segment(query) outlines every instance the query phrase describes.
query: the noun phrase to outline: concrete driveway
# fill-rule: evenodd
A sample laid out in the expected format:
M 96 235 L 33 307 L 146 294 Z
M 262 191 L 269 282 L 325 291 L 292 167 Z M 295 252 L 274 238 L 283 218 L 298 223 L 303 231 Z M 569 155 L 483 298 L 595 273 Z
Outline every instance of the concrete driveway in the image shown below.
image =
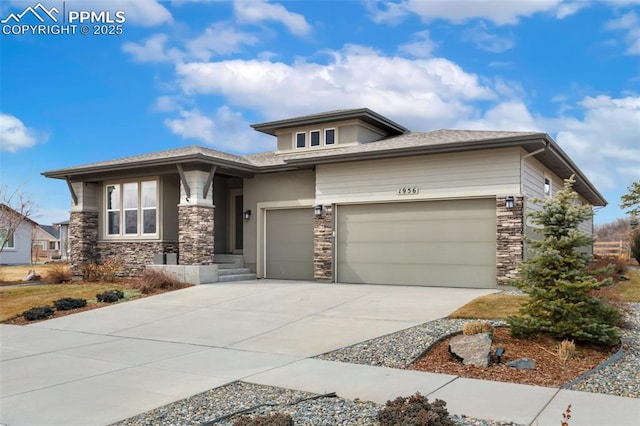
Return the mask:
M 0 325 L 0 423 L 8 425 L 99 425 L 108 424 L 209 389 L 295 363 L 313 356 L 442 317 L 476 297 L 493 292 L 489 290 L 329 284 L 270 280 L 200 286 L 25 326 Z

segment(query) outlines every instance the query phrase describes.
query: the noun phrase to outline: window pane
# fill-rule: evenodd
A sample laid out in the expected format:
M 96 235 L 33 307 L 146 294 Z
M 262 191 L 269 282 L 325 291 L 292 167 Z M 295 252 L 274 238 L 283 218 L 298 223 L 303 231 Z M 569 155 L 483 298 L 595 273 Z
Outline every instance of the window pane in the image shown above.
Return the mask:
M 125 234 L 137 234 L 137 228 L 138 214 L 137 210 L 127 210 L 124 212 L 125 216 Z
M 305 138 L 305 133 L 297 133 L 296 136 L 296 147 L 299 148 L 304 148 L 306 143 Z
M 151 207 L 157 207 L 157 202 L 156 181 L 151 181 L 149 182 L 142 182 L 142 208 Z
M 144 209 L 143 212 L 143 234 L 156 234 L 156 209 Z
M 335 143 L 335 129 L 329 129 L 325 130 L 325 145 L 331 145 Z
M 117 209 L 121 208 L 120 207 L 120 195 L 119 186 L 112 185 L 108 185 L 107 188 L 107 210 Z
M 318 131 L 312 131 L 310 134 L 310 146 L 319 146 L 320 144 L 320 132 Z
M 128 183 L 123 185 L 123 203 L 125 209 L 136 209 L 138 205 L 138 183 Z
M 120 233 L 120 215 L 119 211 L 112 211 L 108 212 L 108 234 L 112 235 L 116 235 Z

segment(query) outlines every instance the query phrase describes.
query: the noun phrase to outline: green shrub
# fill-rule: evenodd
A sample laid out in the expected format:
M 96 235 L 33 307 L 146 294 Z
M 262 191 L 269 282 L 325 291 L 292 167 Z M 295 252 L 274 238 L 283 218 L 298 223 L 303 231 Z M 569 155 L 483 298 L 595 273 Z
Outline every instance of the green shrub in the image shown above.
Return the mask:
M 75 298 L 70 298 L 62 298 L 55 301 L 53 303 L 56 309 L 57 310 L 62 311 L 80 308 L 87 306 L 87 302 L 85 299 Z
M 556 338 L 596 343 L 609 346 L 618 343 L 620 339 L 620 333 L 616 325 L 621 321 L 622 316 L 619 310 L 605 301 L 593 295 L 594 291 L 610 283 L 611 279 L 599 281 L 586 269 L 591 260 L 587 254 L 576 249 L 591 245 L 595 242 L 593 237 L 579 230 L 580 224 L 592 218 L 593 212 L 590 206 L 577 203 L 578 194 L 572 189 L 575 178 L 566 179 L 563 189 L 556 194 L 555 198 L 535 201 L 542 203 L 542 210 L 530 212 L 531 221 L 538 226 L 541 239 L 527 239 L 533 256 L 521 263 L 521 279 L 514 284 L 530 296 L 520 310 L 520 315 L 507 317 L 511 333 L 517 337 L 527 337 L 540 333 L 546 333 Z
M 392 401 L 388 401 L 385 406 L 378 414 L 377 418 L 381 426 L 393 426 L 397 425 L 418 426 L 454 426 L 455 422 L 450 417 L 444 401 L 437 399 L 432 403 L 429 403 L 428 399 L 419 393 L 406 397 L 399 397 Z
M 252 417 L 246 416 L 241 417 L 234 421 L 233 425 L 236 426 L 293 426 L 294 422 L 291 416 L 287 414 L 274 413 L 272 414 Z
M 102 293 L 96 294 L 97 302 L 113 303 L 118 301 L 124 298 L 124 293 L 120 290 L 115 289 L 113 290 L 108 290 Z
M 49 306 L 43 306 L 39 307 L 35 307 L 30 309 L 26 311 L 22 314 L 25 319 L 29 321 L 34 321 L 44 319 L 53 315 L 55 311 Z

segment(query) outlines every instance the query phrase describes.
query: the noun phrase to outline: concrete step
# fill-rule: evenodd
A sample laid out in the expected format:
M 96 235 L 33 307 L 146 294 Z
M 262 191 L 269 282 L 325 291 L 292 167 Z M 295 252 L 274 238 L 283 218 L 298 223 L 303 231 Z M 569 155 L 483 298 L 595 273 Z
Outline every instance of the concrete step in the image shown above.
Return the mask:
M 232 267 L 224 268 L 220 268 L 219 264 L 218 275 L 220 276 L 235 275 L 250 274 L 251 272 L 249 268 L 230 268 Z
M 247 274 L 222 275 L 219 275 L 219 282 L 228 282 L 239 281 L 252 280 L 256 280 L 257 278 L 256 274 L 247 273 Z
M 240 268 L 244 268 L 244 259 L 243 255 L 223 254 L 214 254 L 214 263 L 219 265 L 218 267 L 219 269 Z

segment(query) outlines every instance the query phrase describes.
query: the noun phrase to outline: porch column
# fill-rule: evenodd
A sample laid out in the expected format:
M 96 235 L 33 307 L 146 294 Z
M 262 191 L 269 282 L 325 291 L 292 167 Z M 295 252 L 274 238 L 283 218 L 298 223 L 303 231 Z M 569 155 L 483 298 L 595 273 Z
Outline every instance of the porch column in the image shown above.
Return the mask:
M 513 208 L 506 208 L 506 197 L 496 197 L 497 243 L 496 261 L 497 267 L 497 281 L 498 285 L 509 285 L 512 280 L 519 278 L 519 268 L 523 259 L 524 251 L 524 227 L 523 196 L 514 196 L 514 203 Z
M 86 264 L 98 261 L 99 254 L 97 250 L 98 236 L 98 227 L 99 215 L 96 203 L 98 191 L 98 187 L 94 184 L 78 182 L 68 183 L 73 194 L 72 198 L 69 227 L 69 261 L 73 276 L 82 276 L 82 269 Z
M 215 168 L 209 171 L 197 170 L 184 170 L 178 165 L 181 183 L 180 188 L 180 202 L 178 206 L 178 263 L 182 265 L 209 265 L 214 263 L 214 219 L 215 207 L 213 203 L 213 175 Z
M 314 216 L 314 279 L 320 281 L 333 282 L 333 213 L 331 204 L 323 206 L 322 216 Z

